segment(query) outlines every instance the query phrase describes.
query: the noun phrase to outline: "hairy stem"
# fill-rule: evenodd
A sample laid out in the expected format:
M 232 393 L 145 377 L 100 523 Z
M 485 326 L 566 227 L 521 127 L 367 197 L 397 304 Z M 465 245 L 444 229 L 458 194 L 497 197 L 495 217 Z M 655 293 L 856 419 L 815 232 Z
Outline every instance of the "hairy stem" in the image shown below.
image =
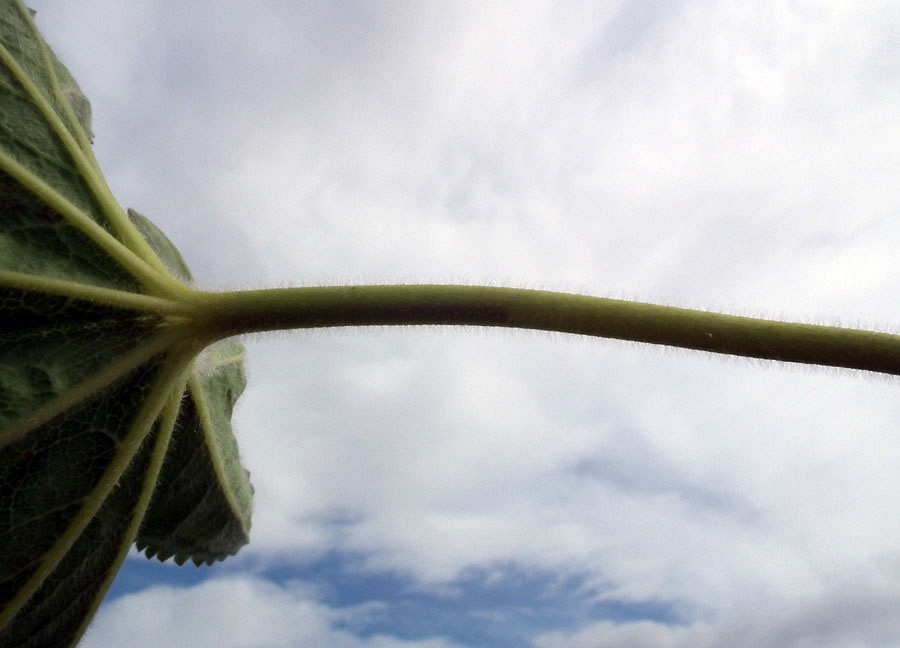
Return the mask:
M 900 375 L 900 336 L 890 334 L 846 328 L 774 321 L 636 302 L 535 290 L 473 286 L 442 285 L 388 285 L 312 287 L 198 294 L 196 323 L 202 335 L 214 339 L 243 333 L 300 328 L 382 325 L 465 325 L 533 329 L 619 339 L 763 359 L 847 368 Z

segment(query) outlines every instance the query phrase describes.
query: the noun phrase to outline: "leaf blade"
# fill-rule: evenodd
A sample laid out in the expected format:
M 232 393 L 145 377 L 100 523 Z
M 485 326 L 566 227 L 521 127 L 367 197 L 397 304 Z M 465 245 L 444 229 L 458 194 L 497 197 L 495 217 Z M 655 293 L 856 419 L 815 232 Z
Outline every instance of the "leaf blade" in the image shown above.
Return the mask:
M 88 465 L 76 465 L 67 457 L 55 457 L 54 468 L 75 483 L 80 469 L 96 472 L 96 465 L 105 469 L 96 480 L 103 486 L 85 491 L 82 509 L 58 521 L 52 545 L 36 553 L 26 522 L 10 526 L 0 538 L 0 564 L 23 564 L 13 580 L 7 576 L 0 584 L 0 595 L 3 599 L 2 621 L 13 620 L 0 629 L 0 646 L 65 644 L 78 638 L 102 598 L 125 555 L 149 501 L 174 425 L 174 415 L 157 424 L 157 416 L 165 406 L 160 401 L 174 402 L 167 380 L 161 378 L 155 385 L 152 398 L 135 404 L 144 411 L 135 415 L 122 442 L 123 450 L 116 451 L 115 457 L 95 457 Z M 162 376 L 173 376 L 183 373 L 184 358 L 170 357 L 157 366 Z M 5 455 L 1 462 L 0 493 L 8 493 L 9 466 L 17 464 Z M 136 375 L 122 384 L 123 394 L 146 380 L 146 376 Z M 27 510 L 33 503 L 3 503 L 4 510 Z M 39 510 L 52 510 L 70 499 L 61 497 L 60 501 L 42 502 Z M 115 400 L 108 399 L 102 404 L 110 411 L 116 411 Z M 47 450 L 42 446 L 28 460 L 33 461 Z M 42 528 L 37 541 L 49 538 Z M 47 482 L 42 485 L 44 491 L 52 490 L 52 484 Z M 120 416 L 131 419 L 131 412 L 119 412 Z M 22 453 L 24 447 L 6 449 Z M 88 442 L 93 450 L 97 444 L 95 439 Z M 170 389 L 180 393 L 182 384 Z M 73 592 L 72 581 L 79 583 Z M 37 495 L 50 498 L 47 492 Z M 120 427 L 107 424 L 106 429 Z M 143 430 L 148 423 L 152 430 Z M 36 440 L 26 439 L 33 446 Z
M 145 285 L 157 291 L 179 293 L 183 286 L 174 279 L 115 201 L 94 160 L 85 131 L 89 129 L 89 103 L 66 68 L 58 60 L 40 36 L 27 10 L 20 3 L 8 1 L 0 3 L 0 85 L 0 168 L 16 182 L 11 186 L 0 187 L 2 195 L 15 194 L 16 184 L 41 197 L 43 203 L 52 206 L 57 217 L 77 230 L 95 246 L 112 257 L 126 271 L 120 280 L 138 278 Z M 87 248 L 82 241 L 78 254 L 68 258 L 85 259 Z M 68 244 L 73 245 L 78 237 L 68 230 Z M 31 257 L 23 253 L 16 257 L 20 263 Z
M 211 365 L 207 371 L 193 372 L 182 402 L 176 438 L 170 447 L 159 478 L 159 485 L 136 538 L 136 546 L 148 556 L 164 561 L 172 556 L 179 565 L 191 559 L 196 565 L 213 563 L 234 554 L 249 541 L 252 491 L 248 472 L 241 465 L 230 422 L 231 412 L 246 383 L 242 365 L 243 347 L 234 341 L 225 341 L 204 352 L 207 357 L 198 361 Z
M 147 513 L 170 528 L 159 540 L 181 561 L 210 562 L 229 556 L 247 542 L 252 488 L 240 464 L 230 425 L 231 409 L 243 388 L 242 347 L 232 342 L 208 376 L 192 365 L 207 340 L 191 328 L 193 290 L 187 265 L 174 245 L 151 222 L 133 211 L 126 214 L 112 197 L 90 148 L 90 106 L 71 75 L 40 37 L 27 10 L 19 0 L 0 0 L 0 646 L 73 644 L 81 635 L 140 529 Z M 203 464 L 202 477 L 186 502 L 173 497 L 173 480 L 160 474 L 163 466 L 179 459 L 172 449 L 193 442 L 195 459 Z M 170 505 L 202 512 L 181 536 L 173 531 Z

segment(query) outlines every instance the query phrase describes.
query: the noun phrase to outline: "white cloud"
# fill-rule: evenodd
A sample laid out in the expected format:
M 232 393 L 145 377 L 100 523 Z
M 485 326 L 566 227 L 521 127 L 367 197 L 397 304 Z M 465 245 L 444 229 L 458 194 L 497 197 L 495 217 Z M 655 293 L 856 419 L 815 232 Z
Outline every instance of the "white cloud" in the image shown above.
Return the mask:
M 606 648 L 806 648 L 814 646 L 824 648 L 843 648 L 851 646 L 887 648 L 895 645 L 900 632 L 900 619 L 896 614 L 897 586 L 897 570 L 889 568 L 876 575 L 855 573 L 853 579 L 815 597 L 781 599 L 776 602 L 761 603 L 732 613 L 713 623 L 701 621 L 682 626 L 645 621 L 621 623 L 600 622 L 573 633 L 552 633 L 536 638 L 534 648 L 593 648 L 600 645 Z
M 336 626 L 352 624 L 354 619 L 371 613 L 365 605 L 349 610 L 334 610 L 318 602 L 314 593 L 301 585 L 282 587 L 250 576 L 208 581 L 192 588 L 152 587 L 138 593 L 124 596 L 105 606 L 86 634 L 82 645 L 86 647 L 123 646 L 155 648 L 161 645 L 197 648 L 275 648 L 327 646 L 338 648 L 451 648 L 451 643 L 442 640 L 404 641 L 386 636 L 360 638 Z

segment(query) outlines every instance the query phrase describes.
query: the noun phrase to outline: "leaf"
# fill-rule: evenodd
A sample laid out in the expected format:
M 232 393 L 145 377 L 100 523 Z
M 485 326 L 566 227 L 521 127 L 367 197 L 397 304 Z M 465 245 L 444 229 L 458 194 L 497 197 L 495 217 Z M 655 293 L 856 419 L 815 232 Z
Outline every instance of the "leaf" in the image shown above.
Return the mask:
M 150 221 L 135 212 L 124 213 L 110 193 L 91 151 L 90 105 L 67 70 L 40 38 L 29 11 L 17 0 L 0 0 L 0 646 L 74 645 L 83 632 L 135 539 L 148 556 L 207 564 L 235 553 L 248 539 L 252 487 L 240 463 L 230 423 L 231 411 L 244 386 L 243 347 L 231 340 L 204 349 L 208 341 L 192 330 L 190 272 L 176 248 Z
M 230 340 L 207 349 L 195 364 L 199 367 L 208 366 L 211 372 L 190 377 L 179 417 L 177 439 L 171 444 L 159 478 L 159 485 L 137 538 L 137 547 L 150 557 L 155 556 L 164 561 L 173 555 L 179 565 L 191 558 L 197 565 L 223 559 L 248 542 L 248 527 L 252 490 L 247 473 L 240 465 L 237 448 L 230 426 L 230 417 L 235 402 L 246 384 L 242 364 L 244 348 Z M 222 511 L 232 511 L 230 515 L 222 515 Z

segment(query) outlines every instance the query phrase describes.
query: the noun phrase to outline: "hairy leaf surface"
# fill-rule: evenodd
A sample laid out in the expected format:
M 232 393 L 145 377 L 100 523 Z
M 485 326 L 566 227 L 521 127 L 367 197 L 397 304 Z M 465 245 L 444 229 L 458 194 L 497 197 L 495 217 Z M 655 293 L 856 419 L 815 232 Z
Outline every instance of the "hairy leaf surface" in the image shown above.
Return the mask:
M 176 248 L 149 220 L 134 212 L 125 213 L 112 197 L 91 151 L 90 105 L 71 76 L 39 36 L 30 11 L 16 0 L 0 0 L 0 646 L 72 645 L 78 641 L 134 540 L 150 556 L 207 564 L 235 553 L 248 539 L 251 489 L 246 471 L 241 468 L 230 424 L 231 411 L 244 386 L 243 349 L 237 342 L 223 341 L 205 351 L 190 326 L 190 272 Z

